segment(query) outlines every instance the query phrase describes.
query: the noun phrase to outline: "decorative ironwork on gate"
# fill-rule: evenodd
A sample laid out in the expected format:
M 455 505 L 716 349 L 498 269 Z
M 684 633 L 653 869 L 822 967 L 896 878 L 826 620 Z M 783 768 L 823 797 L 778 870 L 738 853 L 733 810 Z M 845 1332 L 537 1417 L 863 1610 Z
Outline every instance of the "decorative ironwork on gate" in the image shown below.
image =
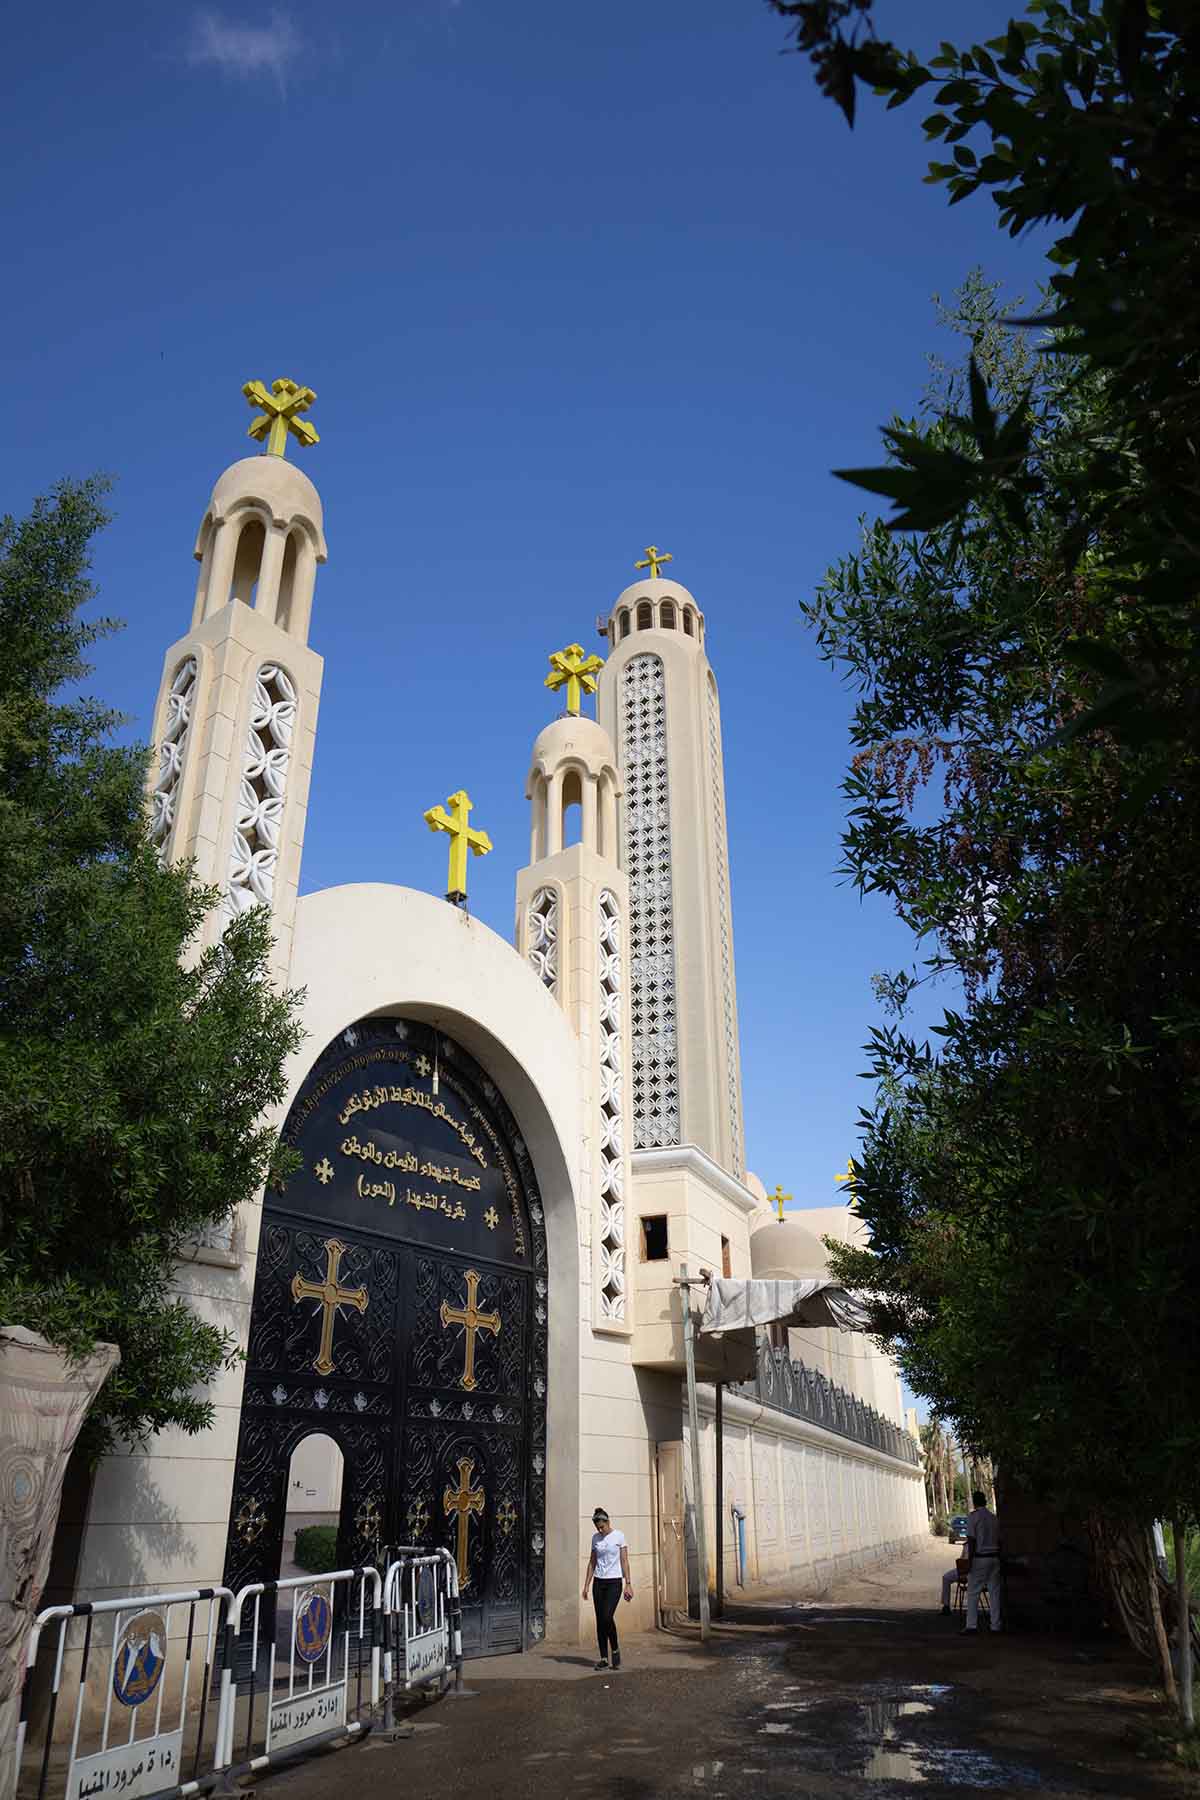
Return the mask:
M 388 1541 L 443 1547 L 455 1557 L 461 1582 L 465 1653 L 518 1649 L 543 1635 L 548 1291 L 544 1217 L 530 1155 L 501 1094 L 467 1052 L 422 1021 L 371 1017 L 342 1032 L 318 1060 L 292 1106 L 283 1134 L 302 1166 L 266 1199 L 261 1228 L 226 1565 L 230 1586 L 275 1578 L 281 1565 L 289 1460 L 297 1444 L 315 1431 L 331 1437 L 344 1454 L 338 1561 L 350 1566 L 371 1562 Z
M 798 1360 L 791 1358 L 785 1349 L 773 1347 L 763 1334 L 759 1337 L 756 1375 L 751 1381 L 730 1385 L 730 1391 L 758 1400 L 775 1409 L 799 1417 L 852 1440 L 877 1449 L 919 1467 L 922 1453 L 913 1437 L 856 1396 Z

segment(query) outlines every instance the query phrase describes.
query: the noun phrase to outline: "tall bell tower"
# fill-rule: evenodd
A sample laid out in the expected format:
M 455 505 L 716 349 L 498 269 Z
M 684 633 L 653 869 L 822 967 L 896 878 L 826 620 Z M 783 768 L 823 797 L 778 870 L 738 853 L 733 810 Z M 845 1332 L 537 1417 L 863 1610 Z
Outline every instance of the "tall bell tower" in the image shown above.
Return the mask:
M 317 568 L 327 558 L 321 502 L 312 480 L 284 457 L 289 433 L 305 445 L 317 442 L 317 433 L 302 416 L 315 397 L 310 390 L 281 379 L 269 391 L 258 381 L 246 384 L 246 397 L 263 411 L 250 427 L 251 436 L 269 438 L 267 451 L 235 462 L 217 479 L 193 548 L 200 566 L 190 628 L 166 653 L 152 732 L 157 757 L 149 778 L 152 832 L 164 859 L 194 858 L 198 879 L 221 890 L 222 905 L 205 924 L 202 945 L 216 942 L 230 917 L 259 903 L 271 907 L 274 941 L 272 972 L 281 985 L 287 982 L 323 662 L 307 644 Z
M 681 1144 L 694 1144 L 739 1181 L 745 1177 L 743 1119 L 719 695 L 705 649 L 705 618 L 688 589 L 658 573 L 667 558 L 652 547 L 644 564 L 648 574 L 621 592 L 606 627 L 611 650 L 599 681 L 598 716 L 616 746 L 625 792 L 618 853 L 630 886 L 631 1106 L 634 1150 Z
M 628 1098 L 629 1086 L 628 885 L 618 863 L 617 819 L 621 792 L 612 740 L 600 724 L 579 714 L 581 685 L 594 692 L 600 658 L 585 658 L 579 644 L 554 654 L 548 686 L 568 686 L 567 711 L 542 730 L 535 741 L 526 792 L 532 811 L 530 861 L 517 877 L 516 947 L 566 1013 L 578 1040 L 585 1125 L 580 1178 L 592 1201 L 582 1220 L 582 1241 L 591 1246 L 590 1319 L 596 1331 L 628 1336 L 633 1330 L 632 1275 L 626 1264 L 626 1203 L 630 1193 Z

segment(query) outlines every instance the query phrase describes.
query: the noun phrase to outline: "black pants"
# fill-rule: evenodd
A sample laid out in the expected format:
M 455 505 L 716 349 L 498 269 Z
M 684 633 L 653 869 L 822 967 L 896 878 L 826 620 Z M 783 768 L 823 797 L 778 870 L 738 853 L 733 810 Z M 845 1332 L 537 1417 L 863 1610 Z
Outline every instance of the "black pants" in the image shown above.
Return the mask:
M 615 1616 L 624 1585 L 621 1577 L 615 1578 L 596 1578 L 593 1582 L 593 1597 L 596 1619 L 597 1636 L 600 1659 L 606 1658 L 609 1653 L 609 1645 L 614 1653 L 619 1651 L 619 1647 Z

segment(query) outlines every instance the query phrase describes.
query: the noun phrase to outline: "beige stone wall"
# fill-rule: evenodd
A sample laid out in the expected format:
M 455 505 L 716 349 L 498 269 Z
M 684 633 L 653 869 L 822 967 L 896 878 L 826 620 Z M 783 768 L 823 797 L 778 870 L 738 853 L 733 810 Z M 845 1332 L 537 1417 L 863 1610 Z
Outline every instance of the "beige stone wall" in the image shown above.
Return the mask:
M 839 1573 L 885 1558 L 928 1535 L 920 1471 L 879 1452 L 737 1395 L 725 1394 L 723 1403 L 724 1483 L 724 1573 L 726 1594 L 737 1592 L 737 1556 L 732 1510 L 735 1501 L 746 1510 L 746 1584 L 751 1586 L 787 1580 L 800 1593 L 818 1593 Z M 700 1389 L 701 1437 L 710 1587 L 715 1586 L 716 1492 L 715 1404 L 712 1389 Z M 690 1457 L 686 1465 L 690 1505 Z M 696 1579 L 693 1547 L 692 1582 Z

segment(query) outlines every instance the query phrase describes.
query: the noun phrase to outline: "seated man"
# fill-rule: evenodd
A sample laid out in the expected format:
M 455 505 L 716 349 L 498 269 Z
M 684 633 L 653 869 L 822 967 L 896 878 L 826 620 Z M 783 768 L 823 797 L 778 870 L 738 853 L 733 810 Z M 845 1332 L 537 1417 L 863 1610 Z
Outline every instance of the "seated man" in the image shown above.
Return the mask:
M 944 1615 L 951 1613 L 951 1598 L 953 1587 L 957 1582 L 966 1580 L 968 1572 L 968 1558 L 962 1557 L 942 1576 L 942 1599 L 941 1610 Z
M 986 1496 L 980 1491 L 972 1494 L 974 1509 L 968 1518 L 966 1538 L 969 1564 L 964 1634 L 977 1634 L 980 1592 L 987 1587 L 991 1630 L 997 1633 L 1001 1628 L 1001 1561 L 997 1517 L 986 1507 Z

